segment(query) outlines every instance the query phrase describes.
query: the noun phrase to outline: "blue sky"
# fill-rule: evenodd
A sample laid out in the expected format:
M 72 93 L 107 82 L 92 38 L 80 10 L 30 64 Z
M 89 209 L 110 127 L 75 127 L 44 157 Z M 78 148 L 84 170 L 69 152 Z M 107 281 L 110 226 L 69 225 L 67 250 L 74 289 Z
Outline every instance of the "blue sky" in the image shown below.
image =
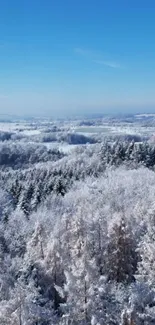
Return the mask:
M 0 113 L 19 114 L 43 114 L 47 115 L 76 114 L 92 112 L 150 112 L 155 111 L 155 0 L 132 0 L 128 1 L 124 0 L 33 0 L 6 0 L 1 2 L 0 15 Z

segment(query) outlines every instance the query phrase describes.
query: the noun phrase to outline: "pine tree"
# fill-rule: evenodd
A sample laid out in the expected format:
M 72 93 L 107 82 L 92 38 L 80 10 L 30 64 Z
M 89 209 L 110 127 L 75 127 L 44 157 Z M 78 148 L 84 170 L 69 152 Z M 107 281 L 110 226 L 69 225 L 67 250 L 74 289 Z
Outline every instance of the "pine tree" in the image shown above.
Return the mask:
M 122 218 L 119 224 L 115 224 L 112 229 L 112 231 L 109 235 L 109 242 L 106 257 L 106 267 L 109 280 L 111 280 L 122 283 L 129 283 L 133 281 L 134 281 L 134 275 L 136 270 L 137 262 L 137 258 L 136 254 L 133 240 L 131 235 L 127 227 L 124 219 Z
M 138 252 L 140 256 L 140 260 L 138 264 L 137 277 L 138 280 L 146 282 L 148 285 L 155 288 L 155 226 L 154 226 L 150 224 L 149 223 L 146 234 L 142 237 L 138 247 Z

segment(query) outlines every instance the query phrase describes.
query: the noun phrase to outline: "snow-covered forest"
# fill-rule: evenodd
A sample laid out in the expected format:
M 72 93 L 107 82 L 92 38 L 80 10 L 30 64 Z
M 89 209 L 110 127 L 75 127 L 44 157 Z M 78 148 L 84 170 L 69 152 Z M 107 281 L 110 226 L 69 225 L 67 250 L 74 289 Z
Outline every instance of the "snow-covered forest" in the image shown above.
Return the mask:
M 0 325 L 150 325 L 155 324 L 155 154 L 154 131 L 155 121 L 148 119 L 131 121 L 131 116 L 122 120 L 97 119 L 74 121 L 44 122 L 0 123 L 0 130 L 0 316 Z

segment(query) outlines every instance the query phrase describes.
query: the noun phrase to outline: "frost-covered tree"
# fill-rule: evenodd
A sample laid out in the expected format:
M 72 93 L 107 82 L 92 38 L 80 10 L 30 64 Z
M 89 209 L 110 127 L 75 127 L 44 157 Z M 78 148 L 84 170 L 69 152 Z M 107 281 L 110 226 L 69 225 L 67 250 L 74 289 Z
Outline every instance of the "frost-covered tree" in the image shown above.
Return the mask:
M 137 277 L 139 280 L 143 281 L 149 285 L 150 287 L 154 287 L 155 289 L 155 226 L 154 226 L 151 224 L 149 224 L 147 230 L 147 231 L 144 236 L 143 235 L 139 243 L 138 250 L 140 256 L 140 260 L 138 264 Z
M 136 254 L 134 242 L 132 238 L 132 235 L 126 225 L 125 220 L 121 217 L 120 221 L 113 226 L 109 235 L 109 241 L 107 251 L 106 262 L 106 266 L 109 280 L 111 280 L 115 281 L 119 283 L 129 283 L 134 281 L 134 275 L 136 271 L 137 263 L 137 256 Z

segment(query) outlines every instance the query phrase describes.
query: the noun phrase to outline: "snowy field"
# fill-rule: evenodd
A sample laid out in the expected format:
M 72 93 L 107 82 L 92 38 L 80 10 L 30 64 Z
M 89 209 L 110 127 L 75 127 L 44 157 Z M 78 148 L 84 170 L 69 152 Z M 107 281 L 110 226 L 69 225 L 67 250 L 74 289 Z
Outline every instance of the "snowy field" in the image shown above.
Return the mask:
M 145 137 L 154 141 L 155 135 L 155 114 L 142 114 L 134 116 L 130 119 L 126 118 L 109 118 L 81 120 L 66 120 L 62 121 L 56 120 L 51 121 L 47 119 L 43 120 L 22 121 L 0 122 L 0 132 L 1 136 L 0 141 L 5 140 L 5 132 L 6 134 L 6 140 L 10 140 L 14 142 L 20 141 L 26 143 L 37 143 L 44 144 L 49 149 L 55 148 L 67 153 L 71 153 L 76 147 L 87 143 L 100 142 L 104 141 L 104 137 L 112 136 L 114 138 L 120 136 L 132 136 Z

